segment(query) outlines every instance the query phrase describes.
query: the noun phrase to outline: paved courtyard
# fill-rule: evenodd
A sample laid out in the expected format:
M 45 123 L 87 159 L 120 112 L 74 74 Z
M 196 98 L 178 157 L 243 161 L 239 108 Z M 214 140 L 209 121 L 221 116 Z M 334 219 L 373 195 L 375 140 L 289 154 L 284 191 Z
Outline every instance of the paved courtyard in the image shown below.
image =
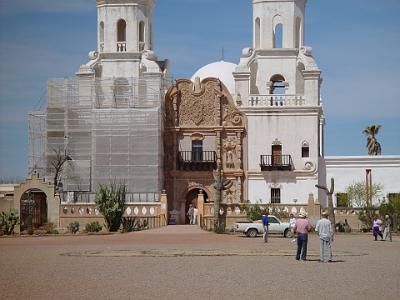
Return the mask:
M 400 238 L 396 236 L 392 242 L 374 242 L 371 235 L 337 235 L 334 244 L 335 261 L 331 263 L 318 263 L 318 238 L 312 234 L 309 243 L 309 261 L 303 262 L 294 260 L 295 244 L 289 239 L 273 236 L 268 244 L 264 244 L 261 238 L 250 239 L 239 235 L 218 235 L 200 230 L 193 226 L 169 226 L 165 228 L 133 233 L 108 235 L 0 238 L 0 299 L 269 299 L 400 299 Z

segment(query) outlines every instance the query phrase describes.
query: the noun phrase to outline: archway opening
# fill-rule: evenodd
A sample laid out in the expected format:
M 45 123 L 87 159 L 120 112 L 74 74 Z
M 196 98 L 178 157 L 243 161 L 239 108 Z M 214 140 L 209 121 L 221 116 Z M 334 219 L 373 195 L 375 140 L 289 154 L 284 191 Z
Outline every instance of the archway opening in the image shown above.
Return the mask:
M 38 189 L 28 189 L 22 196 L 20 200 L 20 205 L 21 231 L 27 230 L 31 225 L 33 229 L 37 229 L 44 225 L 47 221 L 47 196 L 42 190 Z
M 198 204 L 197 202 L 199 193 L 202 191 L 204 195 L 204 202 L 206 202 L 208 201 L 208 197 L 207 193 L 203 190 L 199 188 L 197 188 L 189 191 L 186 196 L 185 209 L 185 224 L 190 224 L 190 221 L 189 216 L 187 213 L 189 210 L 191 204 L 194 207 L 198 208 Z

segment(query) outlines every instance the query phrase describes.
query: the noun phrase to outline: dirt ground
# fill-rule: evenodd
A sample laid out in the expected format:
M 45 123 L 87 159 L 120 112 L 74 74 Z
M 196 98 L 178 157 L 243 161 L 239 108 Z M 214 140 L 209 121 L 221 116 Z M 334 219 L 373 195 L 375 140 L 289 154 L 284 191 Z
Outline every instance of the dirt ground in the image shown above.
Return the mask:
M 124 234 L 103 235 L 0 238 L 0 299 L 269 299 L 400 299 L 400 237 L 394 237 L 393 242 L 374 242 L 372 235 L 352 234 L 336 235 L 333 247 L 334 263 L 320 263 L 318 237 L 310 234 L 308 261 L 296 261 L 294 257 L 295 245 L 291 240 L 278 236 L 272 236 L 268 244 L 264 244 L 261 238 L 247 238 L 240 235 L 219 235 L 203 231 L 194 226 L 170 226 L 154 230 Z

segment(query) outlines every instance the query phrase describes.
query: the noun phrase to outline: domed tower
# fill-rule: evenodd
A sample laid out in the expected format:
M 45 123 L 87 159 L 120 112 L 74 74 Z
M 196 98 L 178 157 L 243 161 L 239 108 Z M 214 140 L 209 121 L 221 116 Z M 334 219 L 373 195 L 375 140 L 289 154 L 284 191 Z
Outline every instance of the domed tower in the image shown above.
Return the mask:
M 90 55 L 91 62 L 81 67 L 80 73 L 86 74 L 91 71 L 95 72 L 96 78 L 113 78 L 117 77 L 132 78 L 140 78 L 142 71 L 162 74 L 165 69 L 165 62 L 159 63 L 152 47 L 152 15 L 155 3 L 155 0 L 96 0 L 98 17 L 97 26 L 98 45 L 97 51 L 93 51 Z
M 247 163 L 248 175 L 248 199 L 253 202 L 261 200 L 268 203 L 293 203 L 293 199 L 306 204 L 310 194 L 314 194 L 315 198 L 323 200 L 324 196 L 315 188 L 315 184 L 323 184 L 324 178 L 323 149 L 323 139 L 324 119 L 320 95 L 321 73 L 312 56 L 312 48 L 304 46 L 304 29 L 306 0 L 253 0 L 253 48 L 244 48 L 242 58 L 233 75 L 235 79 L 235 97 L 240 108 L 247 116 L 248 123 L 247 134 L 248 159 Z

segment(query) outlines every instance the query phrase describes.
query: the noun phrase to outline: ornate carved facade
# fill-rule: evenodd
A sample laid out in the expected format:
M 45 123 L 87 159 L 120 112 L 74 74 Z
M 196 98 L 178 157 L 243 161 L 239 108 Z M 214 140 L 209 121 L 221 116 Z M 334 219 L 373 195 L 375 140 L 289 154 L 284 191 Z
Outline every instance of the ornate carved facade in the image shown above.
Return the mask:
M 224 192 L 223 203 L 242 203 L 244 186 L 243 149 L 243 141 L 245 137 L 245 117 L 235 106 L 229 92 L 219 79 L 213 78 L 208 78 L 200 82 L 197 78 L 194 82 L 184 79 L 175 81 L 167 92 L 165 105 L 166 117 L 164 142 L 165 152 L 165 186 L 168 194 L 169 210 L 179 211 L 179 223 L 185 223 L 185 213 L 189 203 L 195 202 L 197 198 L 193 196 L 202 189 L 206 202 L 212 202 L 214 197 L 213 178 L 212 172 L 218 164 L 221 164 L 224 177 L 231 179 L 234 183 L 230 189 Z

